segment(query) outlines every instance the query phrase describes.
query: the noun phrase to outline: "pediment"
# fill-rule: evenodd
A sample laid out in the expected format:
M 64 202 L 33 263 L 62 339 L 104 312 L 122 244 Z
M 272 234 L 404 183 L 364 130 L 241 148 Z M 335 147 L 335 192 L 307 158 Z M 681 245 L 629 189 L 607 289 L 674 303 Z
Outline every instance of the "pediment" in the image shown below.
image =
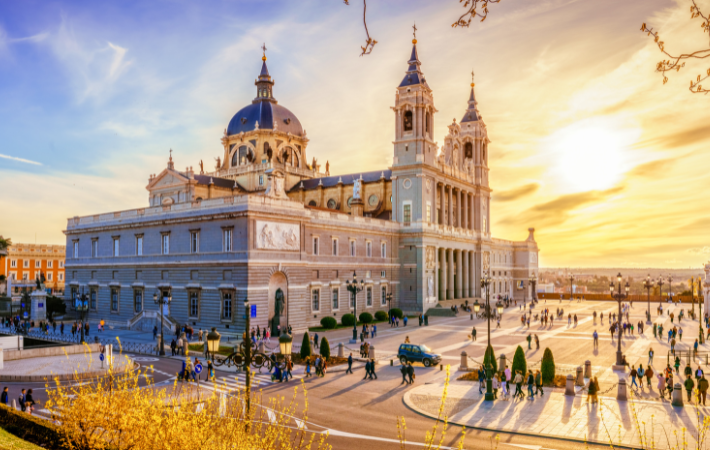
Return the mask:
M 165 169 L 165 170 L 152 179 L 147 188 L 150 191 L 163 188 L 170 187 L 181 186 L 185 185 L 189 183 L 189 179 L 181 174 L 169 169 Z

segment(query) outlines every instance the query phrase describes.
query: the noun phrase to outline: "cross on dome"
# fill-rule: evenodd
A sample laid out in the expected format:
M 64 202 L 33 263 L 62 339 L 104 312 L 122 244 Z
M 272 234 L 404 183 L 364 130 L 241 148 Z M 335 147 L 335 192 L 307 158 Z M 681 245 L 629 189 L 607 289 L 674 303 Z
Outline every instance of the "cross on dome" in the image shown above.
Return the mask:
M 412 29 L 413 27 L 413 39 L 412 43 L 415 44 L 417 43 L 416 34 L 417 29 L 416 27 L 416 23 L 414 23 Z
M 267 49 L 265 45 L 265 43 L 263 43 L 263 45 L 261 47 L 263 53 L 262 60 L 262 61 L 266 61 L 267 57 L 266 59 L 265 53 Z

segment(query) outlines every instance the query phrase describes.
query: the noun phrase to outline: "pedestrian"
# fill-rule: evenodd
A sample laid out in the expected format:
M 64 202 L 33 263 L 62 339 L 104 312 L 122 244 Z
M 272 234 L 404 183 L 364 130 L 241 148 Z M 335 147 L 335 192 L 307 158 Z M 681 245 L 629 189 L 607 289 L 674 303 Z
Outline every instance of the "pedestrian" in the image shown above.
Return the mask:
M 536 345 L 536 349 L 538 349 L 539 351 L 540 346 L 539 339 L 536 333 L 534 336 L 534 338 Z
M 377 330 L 377 326 L 375 323 L 372 328 L 372 338 L 376 337 Z
M 675 371 L 678 375 L 679 371 L 680 363 L 680 358 L 676 356 L 674 365 L 675 367 Z
M 503 375 L 501 383 L 501 386 L 503 394 L 503 400 L 508 401 L 510 396 L 509 389 L 509 385 L 508 381 L 510 381 L 505 378 L 505 375 Z
M 376 365 L 375 359 L 373 358 L 371 359 L 370 372 L 370 378 L 371 380 L 374 375 L 374 379 L 378 379 L 375 369 Z
M 692 392 L 695 385 L 695 384 L 691 376 L 688 376 L 684 382 L 684 386 L 686 390 L 687 394 L 688 401 L 692 403 Z
M 704 405 L 705 407 L 706 397 L 709 385 L 708 380 L 704 377 L 704 373 L 701 378 L 698 381 L 698 387 L 699 393 L 698 404 L 702 398 L 703 407 Z
M 370 370 L 371 372 L 370 365 L 370 360 L 367 360 L 365 364 L 365 368 L 366 372 L 365 376 L 363 379 L 363 380 L 367 379 L 370 375 Z
M 682 341 L 683 330 L 682 327 L 679 327 L 678 331 L 679 341 Z
M 658 382 L 657 387 L 659 391 L 660 395 L 662 399 L 664 398 L 666 386 L 665 383 L 665 378 L 662 373 L 658 373 L 657 376 Z
M 483 394 L 483 389 L 485 389 L 485 385 L 486 377 L 485 372 L 482 365 L 481 367 L 480 365 L 477 375 L 478 375 L 479 387 L 479 394 Z
M 499 383 L 499 378 L 498 374 L 497 374 L 492 377 L 491 384 L 493 390 L 494 398 L 495 399 L 497 399 L 497 394 L 500 382 Z
M 675 348 L 676 342 L 675 338 L 672 338 L 671 341 L 671 345 L 670 349 L 673 354 L 674 356 L 675 354 Z
M 697 355 L 698 348 L 699 344 L 698 339 L 695 339 L 694 346 L 694 354 Z
M 345 373 L 348 374 L 348 373 L 353 374 L 352 367 L 353 360 L 352 353 L 352 351 L 349 355 L 347 360 L 348 368 Z
M 409 379 L 409 383 L 412 384 L 413 384 L 415 377 L 414 369 L 411 363 L 412 362 L 409 362 L 407 368 L 407 374 Z
M 514 394 L 514 398 L 520 396 L 521 398 L 525 396 L 521 388 L 522 386 L 523 378 L 521 372 L 522 371 L 516 371 L 514 382 L 516 386 L 516 390 Z
M 672 400 L 672 394 L 674 387 L 673 377 L 672 374 L 666 379 L 666 388 L 668 392 L 669 398 L 670 399 Z
M 315 364 L 314 362 L 315 372 L 316 376 L 320 376 L 321 366 L 321 358 L 319 354 L 317 357 L 316 355 Z
M 157 326 L 154 326 L 153 331 L 153 340 L 155 341 L 157 337 L 158 330 Z
M 645 374 L 645 372 L 642 365 L 640 363 L 639 365 L 639 369 L 638 367 L 637 372 L 639 383 L 640 388 L 643 389 L 643 378 Z M 649 387 L 650 389 L 650 384 Z
M 700 366 L 698 366 L 698 368 L 695 373 L 696 380 L 699 380 L 704 375 L 704 371 L 702 370 Z
M 598 349 L 598 334 L 596 330 L 596 328 L 593 333 L 593 347 L 596 349 Z
M 407 344 L 411 343 L 408 335 L 407 337 L 406 335 L 404 343 Z
M 306 357 L 306 364 L 305 373 L 306 373 L 305 377 L 307 378 L 311 376 L 312 376 L 311 369 L 311 361 L 309 356 L 307 359 Z M 351 374 L 352 372 L 351 368 L 352 354 L 350 354 L 349 361 L 349 366 L 348 371 L 346 371 L 347 374 L 349 370 Z
M 653 364 L 653 360 L 654 352 L 652 348 L 652 346 L 649 350 L 648 357 L 649 355 L 648 364 L 649 366 Z
M 526 339 L 528 343 L 528 349 L 531 349 L 532 336 L 529 334 L 528 334 Z
M 176 355 L 177 344 L 174 338 L 173 338 L 170 345 L 171 351 L 171 355 L 174 356 Z
M 472 328 L 471 337 L 472 341 L 476 341 L 476 338 L 477 332 L 475 327 Z
M 535 383 L 536 389 L 535 394 L 537 395 L 538 391 L 542 397 L 543 394 L 544 395 L 543 387 L 542 383 L 541 374 L 540 370 L 537 370 L 535 374 Z
M 20 406 L 21 411 L 25 412 L 26 410 L 26 402 L 25 404 L 26 396 L 26 390 L 22 388 L 21 393 L 18 399 L 18 402 Z
M 288 382 L 288 377 L 291 376 L 289 377 L 293 378 L 292 372 L 293 368 L 293 362 L 289 357 L 286 361 L 286 371 L 285 376 Z
M 0 396 L 0 403 L 7 405 L 8 403 L 8 387 L 4 387 L 2 394 Z
M 402 382 L 399 384 L 405 384 L 405 383 L 409 384 L 407 380 L 407 373 L 408 373 L 406 364 L 402 364 L 400 371 L 402 375 Z
M 527 378 L 528 392 L 528 397 L 533 399 L 534 395 L 533 389 L 534 383 L 534 376 L 532 372 L 532 370 L 529 370 Z
M 632 368 L 629 375 L 630 375 L 631 379 L 632 379 L 631 386 L 635 386 L 634 385 L 638 388 L 638 385 L 636 381 L 636 378 L 638 374 L 636 368 L 632 366 Z
M 24 404 L 25 402 L 25 410 L 31 415 L 34 410 L 34 406 L 35 402 L 34 402 L 32 394 L 33 394 L 33 389 L 29 389 L 26 394 Z
M 592 404 L 596 403 L 597 401 L 596 397 L 597 393 L 597 387 L 595 382 L 593 378 L 589 383 L 588 390 L 587 403 L 590 403 L 590 399 Z
M 652 388 L 651 381 L 654 373 L 650 365 L 649 364 L 644 372 L 645 375 L 647 380 L 647 384 L 650 391 Z
M 314 347 L 315 349 L 319 349 L 319 337 L 317 333 L 315 333 L 314 338 Z

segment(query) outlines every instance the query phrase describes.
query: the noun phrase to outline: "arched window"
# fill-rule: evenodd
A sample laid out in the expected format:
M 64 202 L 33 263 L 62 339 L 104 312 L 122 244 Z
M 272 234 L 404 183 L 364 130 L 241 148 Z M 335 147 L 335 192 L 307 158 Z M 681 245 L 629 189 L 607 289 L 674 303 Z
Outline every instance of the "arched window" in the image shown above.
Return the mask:
M 472 143 L 468 142 L 466 144 L 465 142 L 464 150 L 465 158 L 467 158 L 469 159 L 473 157 L 473 148 Z
M 485 143 L 482 147 L 482 164 L 485 164 L 486 162 L 486 147 Z
M 425 118 L 425 131 L 427 135 L 429 134 L 430 130 L 430 120 L 431 114 L 427 112 Z
M 233 167 L 241 165 L 245 165 L 253 160 L 253 152 L 250 151 L 247 146 L 241 146 L 233 153 L 232 160 L 232 165 Z
M 309 206 L 317 206 L 317 204 L 315 200 L 311 200 L 309 203 Z
M 263 154 L 262 159 L 265 160 L 270 161 L 272 156 L 272 152 L 270 146 L 268 142 L 264 142 L 263 149 Z
M 336 209 L 337 204 L 335 200 L 333 199 L 329 199 L 327 203 L 328 210 L 329 209 Z
M 403 121 L 403 127 L 405 132 L 408 131 L 412 131 L 413 127 L 413 116 L 412 111 L 405 111 Z

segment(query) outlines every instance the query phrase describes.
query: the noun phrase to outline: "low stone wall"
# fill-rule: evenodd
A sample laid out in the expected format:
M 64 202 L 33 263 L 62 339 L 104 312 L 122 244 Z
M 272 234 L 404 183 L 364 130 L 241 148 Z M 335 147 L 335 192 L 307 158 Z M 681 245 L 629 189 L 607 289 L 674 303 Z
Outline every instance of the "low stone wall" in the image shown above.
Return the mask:
M 69 355 L 83 353 L 87 351 L 91 353 L 98 353 L 101 344 L 93 343 L 95 344 L 79 345 L 77 344 L 73 345 L 59 346 L 19 350 L 3 350 L 3 357 L 4 361 L 16 360 L 41 357 Z

